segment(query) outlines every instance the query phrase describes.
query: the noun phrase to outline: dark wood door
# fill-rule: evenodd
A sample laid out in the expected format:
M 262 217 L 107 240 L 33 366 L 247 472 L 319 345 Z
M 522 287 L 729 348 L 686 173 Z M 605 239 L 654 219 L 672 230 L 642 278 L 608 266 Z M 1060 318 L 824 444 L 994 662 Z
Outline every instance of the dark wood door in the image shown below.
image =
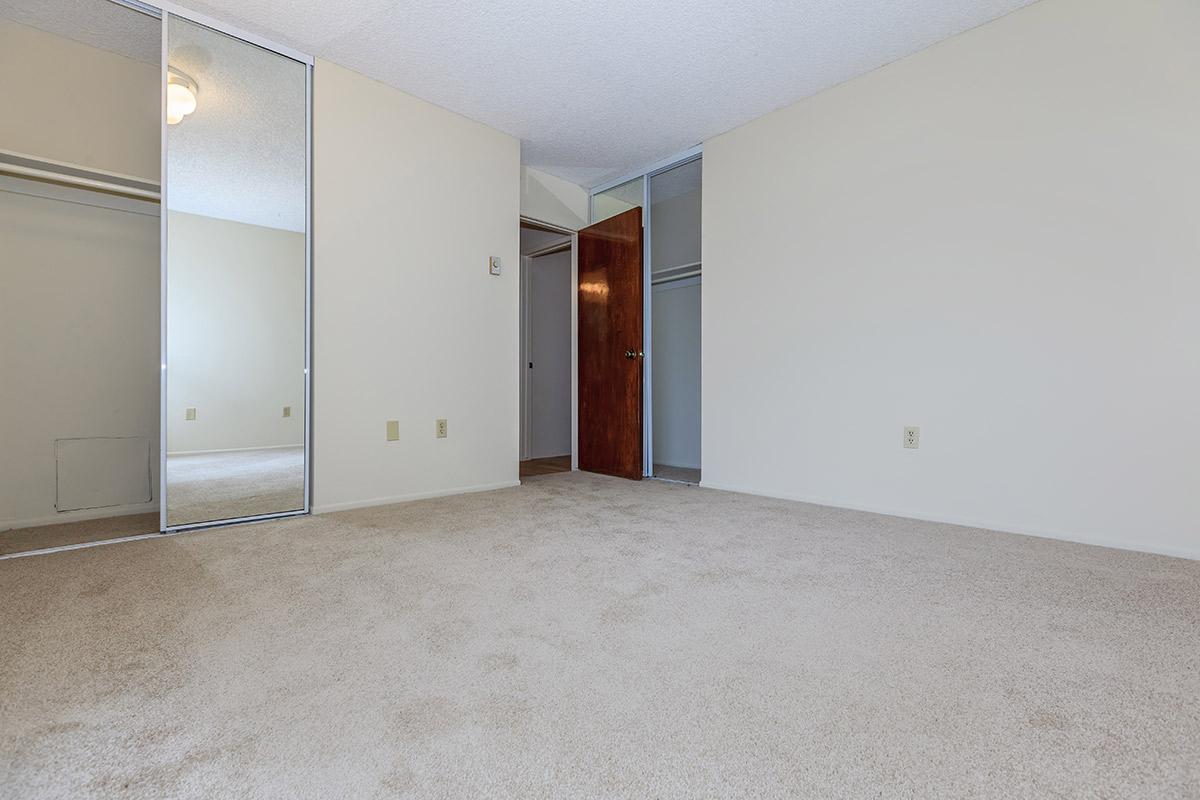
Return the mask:
M 638 480 L 643 477 L 643 242 L 642 209 L 636 208 L 579 231 L 578 238 L 578 431 L 579 469 Z

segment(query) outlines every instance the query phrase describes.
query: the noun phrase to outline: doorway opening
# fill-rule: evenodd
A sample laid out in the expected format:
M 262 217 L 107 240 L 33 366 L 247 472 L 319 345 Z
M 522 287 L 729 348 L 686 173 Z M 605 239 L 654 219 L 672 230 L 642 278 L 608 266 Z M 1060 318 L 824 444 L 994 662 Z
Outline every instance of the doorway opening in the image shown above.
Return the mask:
M 521 479 L 572 471 L 574 450 L 574 304 L 573 231 L 522 218 L 520 233 L 520 458 L 519 475 Z

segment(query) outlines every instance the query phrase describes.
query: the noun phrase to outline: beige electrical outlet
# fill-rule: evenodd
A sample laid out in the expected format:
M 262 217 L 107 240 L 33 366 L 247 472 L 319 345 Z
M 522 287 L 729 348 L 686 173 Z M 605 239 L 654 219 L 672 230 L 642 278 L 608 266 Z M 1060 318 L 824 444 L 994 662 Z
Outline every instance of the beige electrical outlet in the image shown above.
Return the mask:
M 386 437 L 387 441 L 398 441 L 400 437 L 399 430 L 399 424 L 398 420 L 388 420 L 386 423 Z
M 920 428 L 915 426 L 908 426 L 904 428 L 903 445 L 905 449 L 918 449 L 920 444 Z
M 436 422 L 436 438 L 442 439 L 443 438 L 447 438 L 448 434 L 448 424 L 446 419 L 438 419 Z
M 282 416 L 285 418 L 290 418 L 292 415 L 292 410 L 291 406 L 283 406 L 283 412 Z
M 185 409 L 185 421 L 196 421 L 196 407 L 189 407 Z

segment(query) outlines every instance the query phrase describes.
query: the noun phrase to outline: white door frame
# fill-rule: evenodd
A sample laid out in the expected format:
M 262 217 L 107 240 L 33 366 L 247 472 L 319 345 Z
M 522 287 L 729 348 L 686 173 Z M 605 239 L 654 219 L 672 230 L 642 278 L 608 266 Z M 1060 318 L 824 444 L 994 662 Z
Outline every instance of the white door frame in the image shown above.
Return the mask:
M 571 394 L 571 470 L 578 470 L 578 258 L 577 231 L 521 214 L 520 222 L 525 225 L 570 236 L 571 267 L 570 332 L 571 364 L 570 368 Z M 529 346 L 527 313 L 528 291 L 528 265 L 533 256 L 522 255 L 520 261 L 520 305 L 519 326 L 521 360 L 518 365 L 520 370 L 520 406 L 523 434 L 519 443 L 519 459 L 526 460 L 529 450 L 529 378 L 527 366 Z

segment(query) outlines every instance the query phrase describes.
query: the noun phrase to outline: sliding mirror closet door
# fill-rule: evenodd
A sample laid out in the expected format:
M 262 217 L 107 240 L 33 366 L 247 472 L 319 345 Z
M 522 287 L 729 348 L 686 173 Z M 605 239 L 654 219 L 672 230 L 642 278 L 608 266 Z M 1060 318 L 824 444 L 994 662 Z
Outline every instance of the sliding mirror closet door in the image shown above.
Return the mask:
M 175 527 L 306 510 L 308 122 L 308 65 L 174 15 L 167 16 L 165 252 L 166 299 L 165 470 L 166 526 Z

